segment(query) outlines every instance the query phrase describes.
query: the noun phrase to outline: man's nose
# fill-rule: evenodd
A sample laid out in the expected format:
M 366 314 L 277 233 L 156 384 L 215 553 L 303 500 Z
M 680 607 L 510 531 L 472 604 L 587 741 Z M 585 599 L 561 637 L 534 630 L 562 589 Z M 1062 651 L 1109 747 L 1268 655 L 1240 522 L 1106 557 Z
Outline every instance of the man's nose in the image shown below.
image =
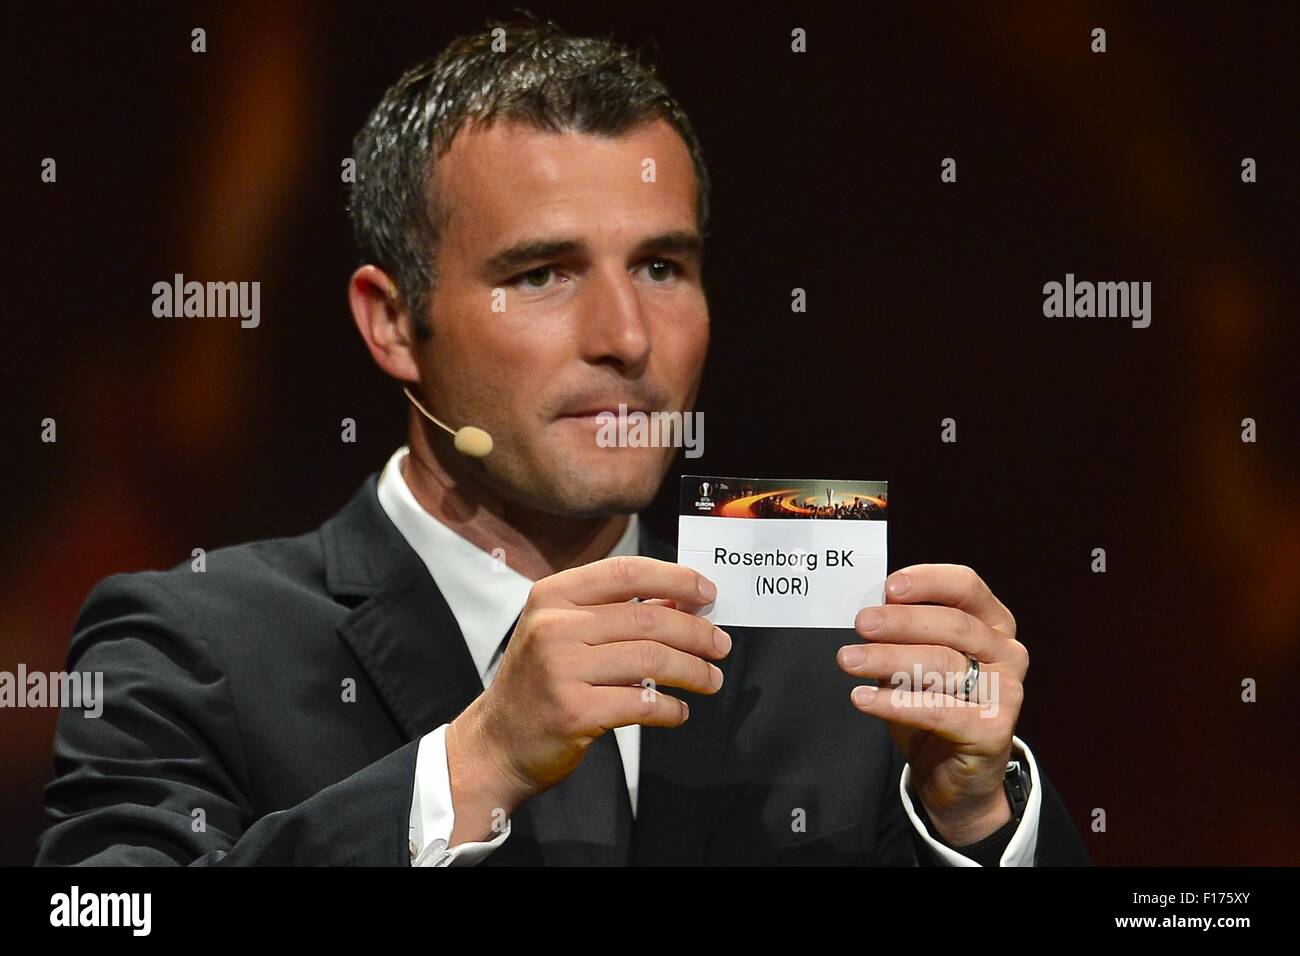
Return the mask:
M 583 292 L 579 318 L 580 322 L 579 337 L 584 360 L 596 364 L 614 364 L 623 369 L 635 371 L 645 364 L 649 356 L 651 345 L 649 328 L 641 300 L 631 276 L 624 270 L 611 270 L 594 273 Z

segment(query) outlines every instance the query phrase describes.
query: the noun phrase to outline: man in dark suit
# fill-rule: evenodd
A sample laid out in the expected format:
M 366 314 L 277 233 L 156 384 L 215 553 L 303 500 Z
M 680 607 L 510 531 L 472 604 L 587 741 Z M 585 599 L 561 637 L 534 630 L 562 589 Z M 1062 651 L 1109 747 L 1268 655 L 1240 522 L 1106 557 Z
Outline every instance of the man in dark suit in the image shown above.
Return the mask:
M 73 634 L 68 669 L 105 673 L 102 717 L 61 714 L 47 804 L 53 823 L 38 845 L 40 863 L 429 865 L 791 863 L 1048 865 L 1089 862 L 1069 815 L 1015 730 L 1028 658 L 1010 613 L 969 567 L 921 564 L 890 575 L 885 606 L 861 611 L 855 625 L 867 644 L 830 630 L 717 629 L 698 613 L 717 591 L 638 524 L 671 462 L 672 448 L 603 446 L 595 440 L 601 410 L 690 410 L 698 388 L 710 328 L 701 272 L 709 178 L 686 115 L 655 76 L 620 47 L 530 22 L 455 40 L 437 59 L 409 70 L 385 96 L 356 140 L 359 178 L 351 206 L 363 260 L 348 286 L 353 317 L 376 364 L 411 391 L 409 440 L 337 515 L 309 535 L 218 550 L 202 564 L 108 578 L 90 595 Z M 996 707 L 978 706 L 968 692 L 870 691 L 871 684 L 919 666 L 927 672 L 996 678 Z M 432 417 L 486 429 L 495 447 L 483 458 L 456 452 Z

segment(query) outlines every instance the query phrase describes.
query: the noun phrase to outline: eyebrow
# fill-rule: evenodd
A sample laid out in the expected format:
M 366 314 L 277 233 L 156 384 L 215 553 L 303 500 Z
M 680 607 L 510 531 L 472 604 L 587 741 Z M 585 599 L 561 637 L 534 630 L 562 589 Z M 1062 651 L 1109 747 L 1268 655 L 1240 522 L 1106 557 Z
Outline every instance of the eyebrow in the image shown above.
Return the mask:
M 584 251 L 587 245 L 582 240 L 570 238 L 544 238 L 525 240 L 494 253 L 486 262 L 485 269 L 492 273 L 504 273 L 517 271 L 527 264 L 545 259 Z M 640 257 L 649 254 L 674 254 L 687 256 L 698 260 L 702 257 L 703 241 L 699 234 L 692 230 L 673 230 L 641 240 L 633 250 L 633 256 Z

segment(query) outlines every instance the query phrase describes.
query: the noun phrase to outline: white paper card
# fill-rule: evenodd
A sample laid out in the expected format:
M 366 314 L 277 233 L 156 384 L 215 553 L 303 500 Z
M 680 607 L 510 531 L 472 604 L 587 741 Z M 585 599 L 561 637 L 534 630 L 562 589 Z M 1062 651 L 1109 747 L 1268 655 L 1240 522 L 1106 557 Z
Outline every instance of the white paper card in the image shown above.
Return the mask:
M 887 483 L 883 481 L 819 481 L 683 476 L 679 514 L 678 563 L 695 569 L 715 583 L 719 597 L 702 615 L 720 626 L 851 628 L 860 608 L 884 604 L 884 581 L 887 574 Z

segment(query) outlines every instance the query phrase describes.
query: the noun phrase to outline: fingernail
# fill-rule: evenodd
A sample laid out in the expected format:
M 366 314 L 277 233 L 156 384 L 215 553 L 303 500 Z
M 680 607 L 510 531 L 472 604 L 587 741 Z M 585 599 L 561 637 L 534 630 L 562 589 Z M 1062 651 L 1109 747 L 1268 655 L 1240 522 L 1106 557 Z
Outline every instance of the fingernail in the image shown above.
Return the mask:
M 883 615 L 877 610 L 873 608 L 867 608 L 860 611 L 857 617 L 857 625 L 859 630 L 866 631 L 873 631 L 879 628 L 883 622 Z
M 866 646 L 860 645 L 850 645 L 842 647 L 839 652 L 840 661 L 844 666 L 851 667 L 858 667 L 864 664 L 866 660 Z
M 726 632 L 715 626 L 713 633 L 714 643 L 718 652 L 724 655 L 728 653 L 732 646 L 732 640 Z
M 878 691 L 876 687 L 863 685 L 855 688 L 852 692 L 851 696 L 854 703 L 858 705 L 863 706 L 870 704 L 874 699 Z
M 678 699 L 681 705 L 683 714 L 682 718 L 684 722 L 689 719 L 689 705 L 683 700 Z
M 710 664 L 711 674 L 711 688 L 716 691 L 721 688 L 724 680 L 724 675 L 720 668 Z
M 905 573 L 897 573 L 890 578 L 887 587 L 891 594 L 900 595 L 907 593 L 911 586 L 910 578 Z
M 712 603 L 716 598 L 717 594 L 717 590 L 715 585 L 705 577 L 700 576 L 697 583 L 698 591 L 702 599 L 707 603 Z

